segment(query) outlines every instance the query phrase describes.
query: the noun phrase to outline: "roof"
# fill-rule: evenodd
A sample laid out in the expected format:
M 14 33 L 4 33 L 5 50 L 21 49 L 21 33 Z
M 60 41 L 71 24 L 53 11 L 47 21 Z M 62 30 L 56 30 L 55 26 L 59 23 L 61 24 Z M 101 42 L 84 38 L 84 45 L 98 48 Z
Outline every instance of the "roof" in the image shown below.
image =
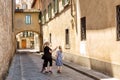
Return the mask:
M 40 10 L 36 9 L 16 9 L 15 12 L 17 13 L 30 12 L 40 12 Z

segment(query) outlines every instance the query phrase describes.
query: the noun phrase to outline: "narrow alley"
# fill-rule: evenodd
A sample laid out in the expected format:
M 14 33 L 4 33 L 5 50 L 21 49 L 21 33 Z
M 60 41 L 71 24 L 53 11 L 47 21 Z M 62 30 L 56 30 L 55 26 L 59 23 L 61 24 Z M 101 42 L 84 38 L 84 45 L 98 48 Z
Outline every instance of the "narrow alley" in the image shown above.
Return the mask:
M 0 3 L 0 80 L 120 80 L 120 22 L 120 0 L 63 0 L 1 0 Z M 63 55 L 59 55 L 63 61 L 63 67 L 61 75 L 57 73 L 57 67 L 54 61 L 53 62 L 52 74 L 49 73 L 45 74 L 40 72 L 42 67 L 43 61 L 41 58 L 41 54 L 44 52 L 45 53 L 44 47 L 46 46 L 45 42 L 49 43 L 49 49 L 47 53 L 51 53 L 53 54 L 48 54 L 52 65 L 52 57 L 55 58 L 59 50 Z M 45 66 L 46 68 L 46 63 Z
M 57 69 L 55 65 L 55 63 L 53 63 L 54 67 L 53 65 L 53 72 L 52 74 L 48 73 L 47 74 L 43 73 L 40 72 L 42 67 L 42 60 L 40 56 L 38 56 L 38 53 L 24 52 L 20 52 L 22 53 L 17 53 L 14 58 L 11 66 L 9 74 L 6 80 L 96 80 L 89 77 L 79 73 L 65 66 L 63 66 L 63 72 L 60 74 L 58 74 L 56 69 Z

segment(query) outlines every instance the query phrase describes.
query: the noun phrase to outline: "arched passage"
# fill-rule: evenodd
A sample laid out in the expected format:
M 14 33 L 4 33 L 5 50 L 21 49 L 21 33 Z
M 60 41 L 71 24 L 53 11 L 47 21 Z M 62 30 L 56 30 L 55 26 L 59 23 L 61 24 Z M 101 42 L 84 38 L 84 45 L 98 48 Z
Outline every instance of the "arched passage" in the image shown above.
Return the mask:
M 40 52 L 38 51 L 43 51 L 41 49 L 42 45 L 42 41 L 41 43 L 42 39 L 43 38 L 41 38 L 39 33 L 33 31 L 29 31 L 25 30 L 25 31 L 20 32 L 16 34 L 16 48 L 19 49 L 29 49 L 33 51 Z

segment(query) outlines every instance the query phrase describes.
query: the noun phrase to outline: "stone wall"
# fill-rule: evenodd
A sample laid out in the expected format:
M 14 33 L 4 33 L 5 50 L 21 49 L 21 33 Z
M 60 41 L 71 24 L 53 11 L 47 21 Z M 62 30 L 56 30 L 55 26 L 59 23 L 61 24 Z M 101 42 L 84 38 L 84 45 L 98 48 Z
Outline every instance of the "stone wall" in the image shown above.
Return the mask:
M 14 40 L 14 35 L 12 31 L 12 1 L 10 0 L 6 0 L 8 1 L 1 0 L 0 3 L 0 80 L 6 80 L 4 79 L 6 74 L 7 74 L 8 66 L 9 68 L 10 61 L 12 58 L 14 51 L 14 43 L 13 38 Z

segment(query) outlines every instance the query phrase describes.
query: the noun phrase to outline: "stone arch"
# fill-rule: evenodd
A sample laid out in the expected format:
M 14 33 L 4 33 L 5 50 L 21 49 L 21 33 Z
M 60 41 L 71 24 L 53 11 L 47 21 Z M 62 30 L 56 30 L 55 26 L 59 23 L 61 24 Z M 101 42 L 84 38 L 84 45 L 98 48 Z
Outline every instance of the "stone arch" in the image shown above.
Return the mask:
M 28 31 L 36 33 L 38 35 L 39 47 L 40 50 L 38 51 L 43 51 L 43 46 L 42 48 L 43 44 L 43 39 L 41 35 L 40 36 L 40 32 L 33 30 L 22 30 L 15 33 L 15 35 L 16 40 L 17 40 L 17 37 L 16 36 L 20 33 L 26 31 Z M 16 46 L 17 46 L 17 42 L 16 41 Z
M 26 31 L 30 31 L 34 32 L 38 34 L 40 34 L 40 32 L 35 30 L 25 29 L 23 30 L 21 30 L 15 31 L 15 35 L 16 35 L 21 32 Z
M 32 30 L 20 30 L 22 31 L 18 31 L 14 34 L 16 35 L 20 33 L 20 32 L 29 31 L 37 33 L 39 36 L 40 32 Z

